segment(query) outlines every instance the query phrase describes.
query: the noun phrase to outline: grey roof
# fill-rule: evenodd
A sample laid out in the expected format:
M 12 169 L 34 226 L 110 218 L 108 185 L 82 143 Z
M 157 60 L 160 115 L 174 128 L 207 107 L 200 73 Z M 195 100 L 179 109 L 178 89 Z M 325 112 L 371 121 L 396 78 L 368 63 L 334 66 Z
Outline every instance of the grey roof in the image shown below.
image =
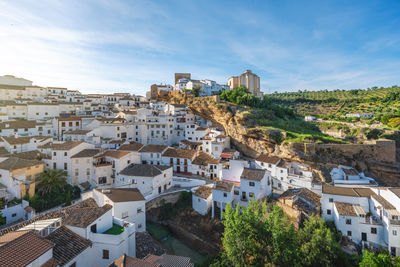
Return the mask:
M 265 170 L 261 169 L 258 169 L 244 168 L 241 175 L 240 179 L 250 180 L 257 181 L 261 181 L 263 178 L 265 174 Z
M 173 167 L 160 165 L 139 164 L 131 164 L 121 171 L 120 174 L 129 176 L 150 177 L 154 177 L 158 175 L 162 174 L 162 172 Z
M 85 228 L 102 216 L 107 212 L 112 209 L 112 205 L 107 204 L 101 207 L 83 208 L 76 208 L 71 210 L 69 216 L 65 218 L 64 222 L 66 225 L 77 226 L 75 227 Z
M 150 254 L 143 259 L 147 262 L 149 262 L 154 264 L 158 264 L 163 267 L 193 267 L 194 265 L 189 257 L 178 256 L 174 255 L 169 255 L 165 254 L 160 256 Z
M 101 151 L 98 149 L 85 149 L 76 154 L 70 157 L 73 158 L 81 158 L 92 157 L 98 154 Z

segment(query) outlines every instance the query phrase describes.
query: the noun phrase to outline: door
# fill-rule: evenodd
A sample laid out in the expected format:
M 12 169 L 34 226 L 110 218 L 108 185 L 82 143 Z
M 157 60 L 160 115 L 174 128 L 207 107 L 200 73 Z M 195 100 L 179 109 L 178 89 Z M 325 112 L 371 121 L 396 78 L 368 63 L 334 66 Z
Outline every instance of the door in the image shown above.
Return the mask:
M 367 233 L 364 233 L 363 231 L 362 236 L 362 241 L 367 241 Z
M 162 189 L 161 187 L 162 186 L 158 187 L 158 193 L 161 193 Z
M 180 173 L 180 166 L 177 166 L 177 172 Z
M 97 233 L 97 224 L 95 224 L 91 226 L 91 232 L 96 233 Z
M 165 183 L 164 188 L 164 190 L 167 190 L 167 185 Z
M 201 176 L 204 177 L 204 172 L 202 172 Z
M 246 192 L 242 192 L 242 199 L 245 200 L 246 200 Z

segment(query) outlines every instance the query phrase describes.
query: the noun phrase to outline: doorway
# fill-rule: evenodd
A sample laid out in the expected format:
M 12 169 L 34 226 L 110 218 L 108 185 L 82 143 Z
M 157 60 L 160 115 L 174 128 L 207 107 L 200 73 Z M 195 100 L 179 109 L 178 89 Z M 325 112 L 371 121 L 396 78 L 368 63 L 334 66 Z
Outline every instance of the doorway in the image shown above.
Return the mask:
M 367 241 L 367 233 L 364 233 L 363 231 L 362 236 L 362 241 Z

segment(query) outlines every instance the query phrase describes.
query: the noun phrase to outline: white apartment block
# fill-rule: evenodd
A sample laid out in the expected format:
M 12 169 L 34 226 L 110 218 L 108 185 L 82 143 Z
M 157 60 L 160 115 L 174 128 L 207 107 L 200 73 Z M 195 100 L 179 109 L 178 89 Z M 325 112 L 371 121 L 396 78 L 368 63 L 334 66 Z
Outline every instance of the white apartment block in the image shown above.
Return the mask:
M 393 255 L 400 256 L 400 239 L 398 236 L 400 232 L 400 192 L 399 188 L 383 188 L 377 187 L 363 188 L 357 187 L 353 188 L 347 187 L 338 187 L 326 185 L 322 187 L 321 209 L 323 218 L 328 221 L 333 221 L 337 229 L 354 242 L 358 244 L 384 248 L 388 250 Z

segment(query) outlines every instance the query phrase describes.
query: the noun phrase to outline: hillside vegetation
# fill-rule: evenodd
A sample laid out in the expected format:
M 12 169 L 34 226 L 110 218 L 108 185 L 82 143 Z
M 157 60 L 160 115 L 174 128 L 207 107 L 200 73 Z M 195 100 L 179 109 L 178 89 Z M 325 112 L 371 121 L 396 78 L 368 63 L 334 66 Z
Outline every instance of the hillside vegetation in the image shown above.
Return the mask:
M 276 135 L 276 142 L 280 143 L 285 140 L 291 142 L 322 142 L 345 143 L 341 140 L 322 133 L 318 127 L 315 124 L 307 122 L 292 109 L 278 103 L 274 103 L 271 99 L 266 97 L 261 100 L 248 92 L 245 87 L 239 87 L 234 90 L 221 92 L 220 100 L 241 106 L 249 107 L 237 115 L 243 116 L 250 126 L 255 128 L 273 130 L 278 130 L 284 132 L 284 136 Z
M 367 123 L 380 122 L 392 129 L 397 129 L 400 125 L 400 87 L 396 86 L 388 88 L 380 88 L 374 87 L 363 90 L 359 89 L 348 90 L 320 91 L 304 91 L 281 93 L 277 93 L 269 94 L 265 96 L 272 103 L 292 108 L 297 113 L 301 115 L 312 115 L 327 119 L 331 119 L 341 121 L 345 120 L 350 121 L 358 121 L 358 118 L 345 118 L 344 116 L 349 113 L 372 113 L 376 116 L 372 119 L 366 120 Z

